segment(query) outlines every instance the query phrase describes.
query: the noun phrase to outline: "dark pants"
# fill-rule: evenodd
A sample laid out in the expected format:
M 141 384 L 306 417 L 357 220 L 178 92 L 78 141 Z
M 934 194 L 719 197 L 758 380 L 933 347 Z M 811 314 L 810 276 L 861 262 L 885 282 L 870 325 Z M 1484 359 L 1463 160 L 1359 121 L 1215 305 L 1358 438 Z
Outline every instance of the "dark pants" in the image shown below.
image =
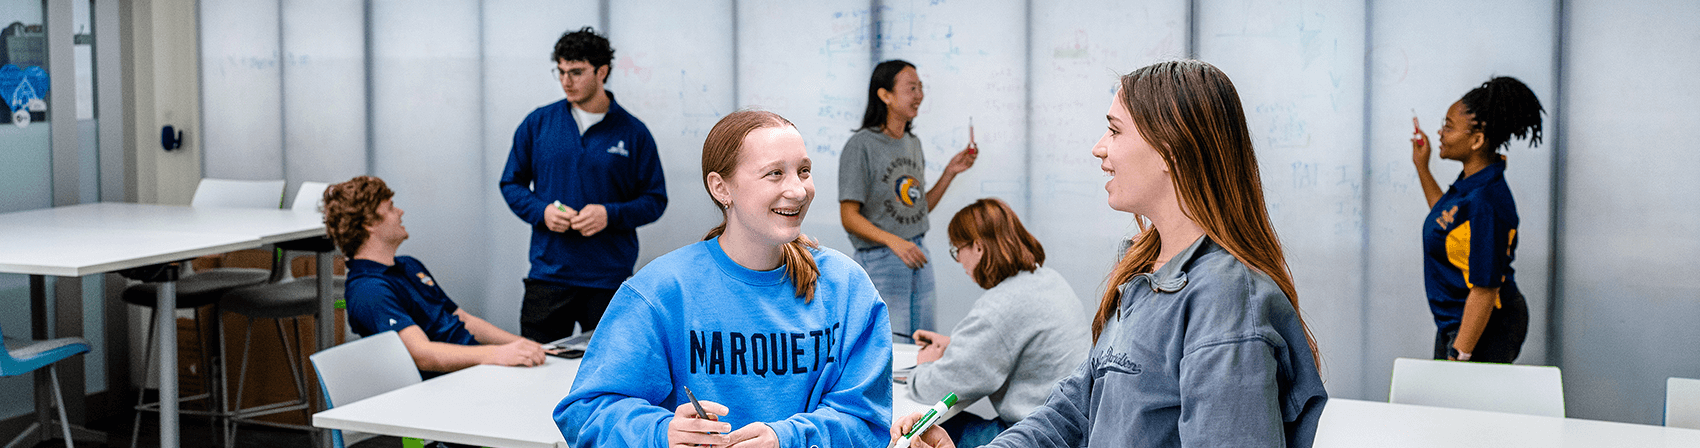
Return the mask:
M 585 331 L 593 330 L 606 310 L 616 289 L 562 286 L 528 278 L 524 280 L 525 288 L 520 319 L 522 336 L 537 342 L 546 343 L 572 335 L 575 322 Z
M 1527 334 L 1528 322 L 1528 313 L 1524 297 L 1514 288 L 1501 288 L 1500 293 L 1500 308 L 1492 310 L 1489 320 L 1471 354 L 1471 362 L 1511 363 L 1516 359 Z M 1448 348 L 1452 347 L 1459 330 L 1458 325 L 1438 330 L 1435 342 L 1434 358 L 1438 360 L 1448 359 Z
M 998 434 L 1012 426 L 999 418 L 987 419 L 968 412 L 960 412 L 955 416 L 938 424 L 941 428 L 945 429 L 958 448 L 972 448 L 989 444 Z

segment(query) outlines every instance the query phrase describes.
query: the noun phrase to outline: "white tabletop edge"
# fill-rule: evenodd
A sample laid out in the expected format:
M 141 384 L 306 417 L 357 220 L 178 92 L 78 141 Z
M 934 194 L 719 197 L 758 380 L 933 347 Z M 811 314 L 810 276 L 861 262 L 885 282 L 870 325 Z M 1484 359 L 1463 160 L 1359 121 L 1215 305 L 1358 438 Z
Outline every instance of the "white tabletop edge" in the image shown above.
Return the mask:
M 557 443 L 539 443 L 534 441 L 433 430 L 411 427 L 381 424 L 340 418 L 337 411 L 345 408 L 333 408 L 313 415 L 313 426 L 321 428 L 357 431 L 401 437 L 408 437 L 488 447 L 517 448 L 554 448 Z

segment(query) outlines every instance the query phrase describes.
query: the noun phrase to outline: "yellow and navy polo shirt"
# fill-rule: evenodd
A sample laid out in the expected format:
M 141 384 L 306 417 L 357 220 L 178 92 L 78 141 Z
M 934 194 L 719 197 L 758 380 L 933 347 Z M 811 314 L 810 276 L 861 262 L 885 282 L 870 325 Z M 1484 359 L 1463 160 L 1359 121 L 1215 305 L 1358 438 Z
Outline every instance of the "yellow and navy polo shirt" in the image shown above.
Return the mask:
M 1504 178 L 1506 162 L 1501 160 L 1467 177 L 1461 175 L 1435 204 L 1423 225 L 1424 274 L 1427 297 L 1438 328 L 1443 329 L 1459 326 L 1469 290 L 1475 287 L 1496 287 L 1515 290 L 1514 271 L 1511 265 L 1515 253 L 1519 220 L 1512 194 Z

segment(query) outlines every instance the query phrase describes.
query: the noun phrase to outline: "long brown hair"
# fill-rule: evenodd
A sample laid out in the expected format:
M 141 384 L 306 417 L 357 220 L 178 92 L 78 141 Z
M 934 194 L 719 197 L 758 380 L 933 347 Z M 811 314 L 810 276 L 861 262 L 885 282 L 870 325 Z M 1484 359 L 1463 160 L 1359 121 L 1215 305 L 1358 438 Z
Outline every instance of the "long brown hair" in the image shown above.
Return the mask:
M 983 254 L 972 275 L 974 281 L 983 288 L 989 289 L 1022 271 L 1033 272 L 1045 262 L 1045 252 L 1040 242 L 1026 230 L 1012 209 L 1002 200 L 995 198 L 984 198 L 974 202 L 957 212 L 948 224 L 947 233 L 951 245 L 958 247 L 972 243 L 979 244 Z
M 705 190 L 709 190 L 707 176 L 711 173 L 718 173 L 724 178 L 730 179 L 737 165 L 745 137 L 756 129 L 774 127 L 796 127 L 792 123 L 777 114 L 768 111 L 747 109 L 734 112 L 718 121 L 705 138 L 702 156 L 702 177 Z M 819 245 L 800 233 L 798 238 L 784 245 L 782 259 L 787 275 L 796 287 L 796 296 L 804 298 L 806 303 L 812 300 L 819 272 L 818 267 L 810 251 Z M 723 221 L 704 236 L 705 241 L 724 234 L 727 225 L 724 216 L 727 206 L 715 200 L 716 205 L 723 213 Z M 709 197 L 713 200 L 712 190 Z
M 1230 79 L 1215 66 L 1195 59 L 1152 64 L 1121 77 L 1120 97 L 1139 132 L 1165 160 L 1184 213 L 1202 228 L 1208 237 L 1245 265 L 1272 278 L 1298 313 L 1299 308 L 1296 290 L 1278 238 L 1266 210 L 1253 144 L 1239 97 Z M 1130 281 L 1137 273 L 1151 272 L 1160 249 L 1160 235 L 1155 227 L 1144 224 L 1139 217 L 1141 232 L 1109 275 L 1109 282 L 1092 325 L 1094 343 L 1121 303 L 1117 286 Z M 1321 364 L 1314 338 L 1301 315 L 1299 319 L 1314 359 Z

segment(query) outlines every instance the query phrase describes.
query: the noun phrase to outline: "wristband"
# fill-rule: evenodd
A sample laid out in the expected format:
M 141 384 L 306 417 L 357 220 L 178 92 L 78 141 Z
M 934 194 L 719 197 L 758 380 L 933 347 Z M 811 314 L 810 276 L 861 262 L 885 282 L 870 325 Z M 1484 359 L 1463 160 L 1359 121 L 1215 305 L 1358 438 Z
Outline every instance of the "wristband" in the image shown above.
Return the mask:
M 1468 352 L 1463 352 L 1458 350 L 1454 347 L 1448 347 L 1448 350 L 1451 357 L 1458 361 L 1468 361 L 1472 358 L 1472 354 Z

